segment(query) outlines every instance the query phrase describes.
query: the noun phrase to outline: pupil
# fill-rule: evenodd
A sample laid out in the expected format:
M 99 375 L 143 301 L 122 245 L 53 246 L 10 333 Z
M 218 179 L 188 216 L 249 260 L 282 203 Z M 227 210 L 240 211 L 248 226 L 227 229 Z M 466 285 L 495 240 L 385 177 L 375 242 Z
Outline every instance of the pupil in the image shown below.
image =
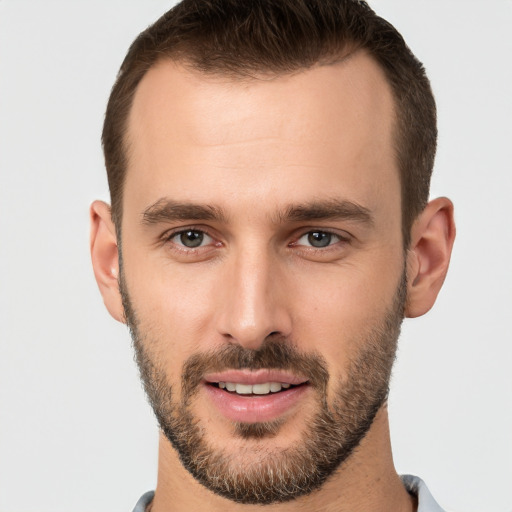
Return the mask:
M 314 247 L 325 247 L 329 245 L 333 236 L 329 233 L 323 232 L 311 232 L 308 236 L 308 242 Z
M 188 231 L 180 234 L 180 241 L 184 246 L 192 248 L 200 246 L 202 242 L 204 237 L 203 233 L 196 231 Z

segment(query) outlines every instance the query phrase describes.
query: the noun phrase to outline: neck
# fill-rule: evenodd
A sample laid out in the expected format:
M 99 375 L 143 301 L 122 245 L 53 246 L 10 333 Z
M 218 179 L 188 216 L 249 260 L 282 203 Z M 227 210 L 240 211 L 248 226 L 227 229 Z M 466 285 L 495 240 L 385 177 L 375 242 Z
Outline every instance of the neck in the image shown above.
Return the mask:
M 320 489 L 310 494 L 289 502 L 266 505 L 265 512 L 295 512 L 299 511 L 330 512 L 366 511 L 379 512 L 415 512 L 417 505 L 416 500 L 408 494 L 394 468 L 391 451 L 387 407 L 383 406 L 377 415 L 369 431 L 357 449 L 327 481 Z M 158 484 L 150 512 L 185 512 L 204 511 L 206 506 L 210 512 L 261 512 L 261 505 L 245 505 L 236 503 L 214 494 L 200 484 L 183 468 L 175 451 L 167 439 L 161 433 L 159 451 Z

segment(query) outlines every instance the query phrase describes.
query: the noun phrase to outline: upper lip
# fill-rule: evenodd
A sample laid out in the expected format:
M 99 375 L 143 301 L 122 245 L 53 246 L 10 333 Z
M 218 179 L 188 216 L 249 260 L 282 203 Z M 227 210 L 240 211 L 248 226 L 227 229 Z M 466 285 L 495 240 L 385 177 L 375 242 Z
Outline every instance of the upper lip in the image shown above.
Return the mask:
M 241 370 L 226 370 L 221 372 L 209 373 L 204 376 L 204 380 L 208 383 L 229 382 L 250 385 L 261 384 L 269 382 L 286 383 L 293 385 L 298 385 L 306 383 L 308 379 L 301 376 L 292 374 L 283 370 L 266 370 L 268 369 L 252 370 L 245 369 Z

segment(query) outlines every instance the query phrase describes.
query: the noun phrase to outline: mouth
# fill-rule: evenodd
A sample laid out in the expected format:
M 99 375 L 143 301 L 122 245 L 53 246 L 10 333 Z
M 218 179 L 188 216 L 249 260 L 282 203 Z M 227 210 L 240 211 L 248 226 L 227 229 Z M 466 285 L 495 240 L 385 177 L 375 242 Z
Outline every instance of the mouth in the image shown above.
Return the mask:
M 265 370 L 234 370 L 206 375 L 203 382 L 205 391 L 213 404 L 223 416 L 234 422 L 249 423 L 266 422 L 278 419 L 296 407 L 302 399 L 310 386 L 306 378 L 281 371 Z
M 245 384 L 234 382 L 219 382 L 217 383 L 209 383 L 213 386 L 231 393 L 244 396 L 251 395 L 257 395 L 259 396 L 280 393 L 281 391 L 293 388 L 297 386 L 284 382 L 267 382 L 259 384 Z M 307 385 L 305 383 L 298 385 Z

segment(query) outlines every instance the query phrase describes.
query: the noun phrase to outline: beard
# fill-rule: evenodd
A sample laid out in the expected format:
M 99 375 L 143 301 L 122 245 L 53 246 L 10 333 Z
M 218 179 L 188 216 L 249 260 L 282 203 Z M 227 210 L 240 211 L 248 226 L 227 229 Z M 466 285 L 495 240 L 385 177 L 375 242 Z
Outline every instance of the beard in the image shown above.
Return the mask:
M 329 405 L 327 398 L 329 374 L 325 360 L 317 353 L 301 353 L 291 340 L 279 335 L 269 335 L 258 350 L 247 349 L 237 344 L 229 344 L 218 350 L 194 354 L 185 361 L 181 377 L 181 400 L 176 399 L 162 361 L 147 349 L 157 342 L 141 332 L 137 315 L 129 296 L 121 266 L 119 280 L 126 321 L 132 335 L 137 363 L 145 390 L 161 429 L 176 451 L 183 465 L 197 481 L 213 492 L 230 500 L 244 504 L 268 504 L 288 501 L 309 494 L 320 487 L 351 455 L 368 432 L 378 411 L 387 400 L 392 367 L 394 363 L 406 297 L 406 274 L 404 270 L 391 305 L 383 318 L 379 318 L 355 343 L 359 348 L 334 388 L 334 396 Z M 207 427 L 203 426 L 192 411 L 193 399 L 198 392 L 205 374 L 227 369 L 272 369 L 287 370 L 305 376 L 318 397 L 317 411 L 306 419 L 300 441 L 287 448 L 271 450 L 256 442 L 277 436 L 282 425 L 282 420 L 256 423 L 237 423 L 233 424 L 235 437 L 247 441 L 234 453 L 214 447 L 207 440 Z

